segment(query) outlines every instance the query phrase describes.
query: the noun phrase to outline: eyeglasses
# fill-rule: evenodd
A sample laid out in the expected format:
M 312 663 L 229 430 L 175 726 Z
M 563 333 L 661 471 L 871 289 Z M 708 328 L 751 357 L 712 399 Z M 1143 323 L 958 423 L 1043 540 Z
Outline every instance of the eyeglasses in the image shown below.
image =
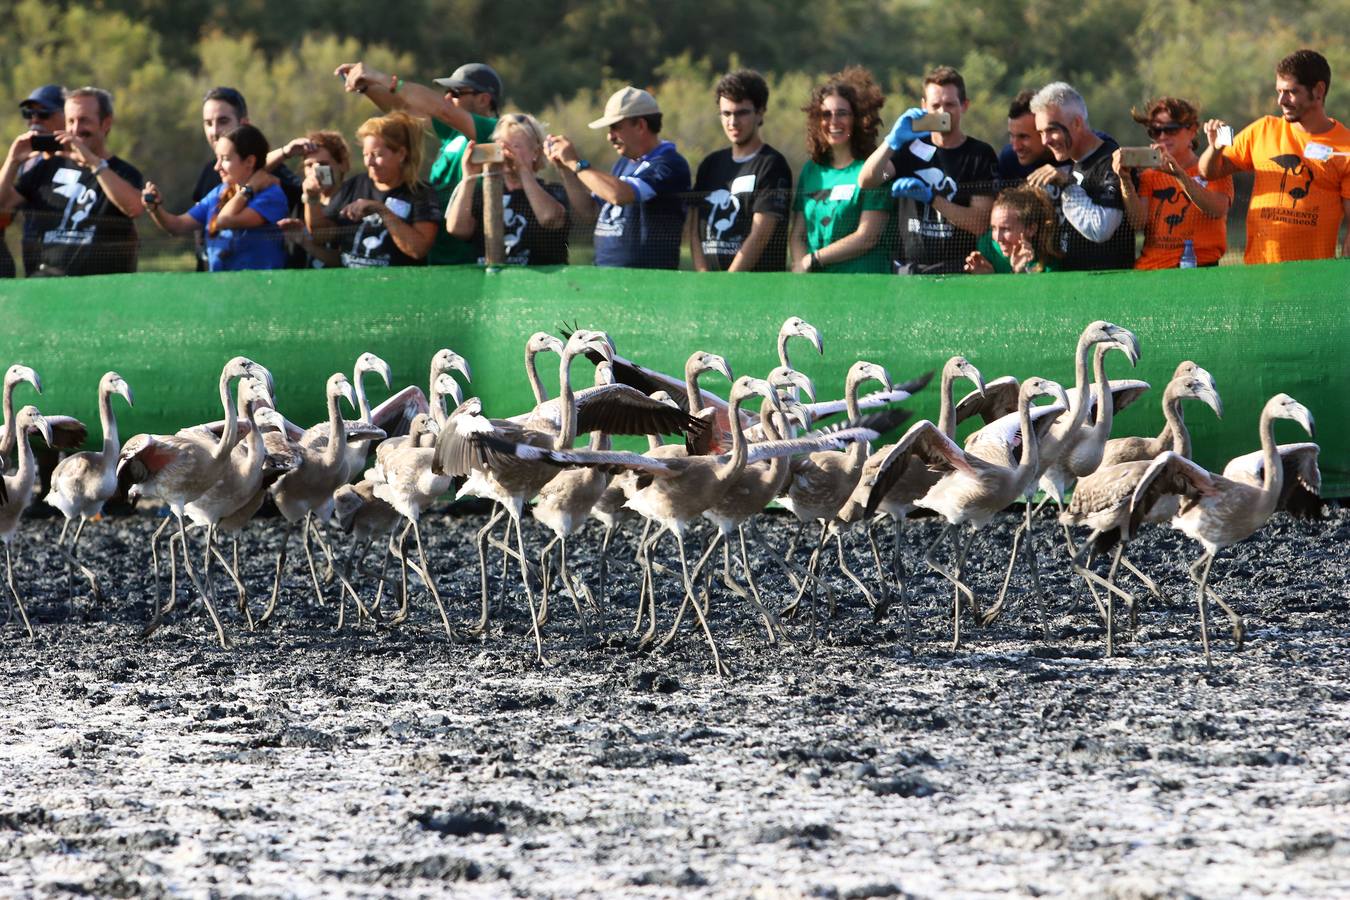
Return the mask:
M 837 119 L 835 120 L 845 119 L 853 118 L 853 113 L 848 110 L 834 110 L 822 109 L 819 116 L 824 120 Z
M 1187 126 L 1177 123 L 1169 123 L 1162 125 L 1150 125 L 1146 127 L 1146 132 L 1149 137 L 1156 140 L 1164 134 L 1172 134 L 1178 132 Z

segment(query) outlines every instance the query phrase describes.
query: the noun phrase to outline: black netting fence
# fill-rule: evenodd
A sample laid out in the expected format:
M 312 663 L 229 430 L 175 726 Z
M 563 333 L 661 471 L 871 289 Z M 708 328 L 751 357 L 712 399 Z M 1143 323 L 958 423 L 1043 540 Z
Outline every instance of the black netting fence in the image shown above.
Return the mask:
M 867 190 L 846 179 L 811 191 L 758 192 L 733 183 L 725 190 L 654 197 L 643 203 L 572 208 L 560 186 L 548 192 L 566 208 L 565 218 L 542 223 L 524 192 L 508 192 L 501 214 L 501 260 L 514 265 L 611 265 L 647 268 L 897 274 L 1030 272 L 1117 268 L 1168 268 L 1338 256 L 1343 245 L 1340 201 L 1319 207 L 1294 187 L 1252 205 L 1250 176 L 1239 175 L 1221 188 L 1228 214 L 1212 216 L 1174 179 L 1151 172 L 1134 187 L 1134 200 L 1116 195 L 1093 198 L 1085 191 L 1046 189 L 1018 183 L 908 185 L 898 198 L 889 185 Z M 328 231 L 310 231 L 298 207 L 282 226 L 169 235 L 143 215 L 137 219 L 59 214 L 30 217 L 20 208 L 6 229 L 0 273 L 21 276 L 249 268 L 319 268 L 486 262 L 482 206 L 468 241 L 451 237 L 440 214 L 406 228 L 390 225 L 376 213 L 345 221 Z

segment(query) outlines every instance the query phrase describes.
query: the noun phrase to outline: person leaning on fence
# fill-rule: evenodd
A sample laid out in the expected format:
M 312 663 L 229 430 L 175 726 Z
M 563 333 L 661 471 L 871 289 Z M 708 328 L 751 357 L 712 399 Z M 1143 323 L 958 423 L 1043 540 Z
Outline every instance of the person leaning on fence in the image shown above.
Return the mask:
M 351 164 L 350 151 L 346 141 L 339 132 L 321 129 L 292 140 L 284 148 L 269 155 L 269 171 L 273 169 L 272 161 L 280 154 L 283 158 L 299 155 L 303 158 L 302 201 L 292 208 L 288 217 L 278 222 L 288 242 L 288 267 L 323 268 L 341 265 L 340 253 L 332 241 L 314 237 L 305 222 L 305 206 L 312 201 L 320 208 L 331 203 L 347 177 Z
M 1281 116 L 1266 116 L 1244 128 L 1227 147 L 1218 138 L 1226 123 L 1212 118 L 1203 125 L 1209 144 L 1199 160 L 1199 173 L 1212 181 L 1239 171 L 1254 171 L 1255 177 L 1247 216 L 1245 261 L 1250 264 L 1334 257 L 1342 218 L 1350 218 L 1350 129 L 1326 115 L 1325 104 L 1331 77 L 1330 65 L 1321 54 L 1305 48 L 1287 56 L 1276 67 L 1276 93 Z M 1341 257 L 1350 257 L 1350 232 L 1341 247 Z
M 23 246 L 26 276 L 88 275 L 137 271 L 138 242 L 134 219 L 143 211 L 141 172 L 109 152 L 106 141 L 114 122 L 113 96 L 103 88 L 85 87 L 64 93 L 64 128 L 54 134 L 61 149 L 26 165 L 34 154 L 33 139 L 40 133 L 30 129 L 14 139 L 0 174 L 0 210 L 9 211 L 19 208 L 34 221 L 33 244 Z
M 659 138 L 664 120 L 657 101 L 649 92 L 630 86 L 616 92 L 608 99 L 602 117 L 588 124 L 591 129 L 606 129 L 608 140 L 620 157 L 608 174 L 598 170 L 580 156 L 572 142 L 564 135 L 548 135 L 546 152 L 560 172 L 574 214 L 588 220 L 594 215 L 595 262 L 596 266 L 678 269 L 685 218 L 684 197 L 691 185 L 689 166 L 673 142 Z
M 784 155 L 764 142 L 761 132 L 770 89 L 759 72 L 742 69 L 721 77 L 715 90 L 721 126 L 731 145 L 712 153 L 700 163 L 694 185 L 695 197 L 689 213 L 689 241 L 694 268 L 698 271 L 784 271 L 786 265 L 788 220 L 793 176 Z
M 203 165 L 191 194 L 192 204 L 197 204 L 222 182 L 215 153 L 218 140 L 242 125 L 250 124 L 248 105 L 242 93 L 233 87 L 218 86 L 205 93 L 202 105 L 202 119 L 203 133 L 213 156 Z M 301 190 L 300 179 L 279 163 L 283 160 L 274 153 L 269 160 L 267 168 L 276 176 L 287 201 L 288 207 L 293 207 L 300 202 Z M 203 233 L 198 232 L 197 271 L 207 271 L 209 267 L 204 244 L 200 242 Z
M 1134 266 L 1138 269 L 1177 268 L 1180 264 L 1186 244 L 1190 240 L 1198 266 L 1216 266 L 1227 250 L 1226 219 L 1235 192 L 1229 175 L 1210 182 L 1199 174 L 1197 156 L 1199 120 L 1195 105 L 1183 99 L 1163 96 L 1149 104 L 1143 112 L 1132 110 L 1132 117 L 1144 127 L 1153 147 L 1159 152 L 1161 167 L 1133 169 L 1122 164 L 1122 150 L 1114 150 L 1112 164 L 1120 183 L 1130 225 L 1144 232 L 1143 249 Z
M 30 132 L 52 135 L 63 126 L 64 90 L 60 85 L 50 84 L 35 89 L 19 105 L 20 114 L 28 125 Z M 7 210 L 0 213 L 0 278 L 14 278 L 17 272 L 14 260 L 4 239 L 4 231 L 12 220 L 14 212 Z M 40 247 L 35 220 L 25 216 L 21 245 Z M 22 177 L 24 171 L 39 161 L 52 155 L 48 153 L 31 153 L 28 159 L 20 163 L 18 177 Z
M 988 229 L 995 188 L 996 155 L 991 145 L 966 135 L 960 125 L 969 105 L 963 77 L 952 67 L 940 65 L 923 78 L 923 106 L 909 109 L 896 121 L 885 142 L 870 155 L 862 169 L 858 183 L 865 189 L 878 187 L 893 180 L 889 190 L 900 202 L 913 201 L 913 211 L 906 217 L 908 234 L 902 234 L 893 268 L 899 274 L 931 274 L 960 272 L 978 237 Z M 949 132 L 914 131 L 912 122 L 925 114 L 946 113 L 950 118 Z
M 518 113 L 502 115 L 492 137 L 502 151 L 503 205 L 503 232 L 506 263 L 512 265 L 567 265 L 568 197 L 561 184 L 541 182 L 536 175 L 545 165 L 543 126 L 533 116 Z M 486 263 L 482 175 L 485 167 L 471 160 L 476 142 L 472 142 L 463 157 L 463 176 L 446 214 L 446 228 L 458 239 L 472 241 L 479 255 L 479 263 Z
M 384 73 L 359 62 L 340 65 L 336 70 L 348 91 L 362 93 L 383 112 L 401 110 L 429 120 L 440 145 L 431 165 L 428 180 L 435 193 L 438 208 L 447 209 L 462 173 L 462 157 L 470 141 L 488 142 L 495 128 L 503 95 L 503 81 L 492 67 L 483 63 L 469 63 L 459 66 L 451 75 L 433 80 L 439 90 Z M 431 265 L 466 264 L 478 258 L 472 243 L 455 238 L 447 230 L 438 228 L 435 242 L 427 258 Z
M 339 249 L 339 264 L 348 268 L 424 265 L 440 228 L 441 212 L 431 186 L 418 180 L 425 122 L 401 110 L 367 120 L 356 133 L 361 142 L 365 171 L 346 179 L 328 204 L 320 205 L 317 196 L 306 196 L 306 223 L 311 233 L 321 240 L 332 240 Z
M 252 125 L 241 125 L 216 140 L 217 171 L 222 181 L 182 215 L 164 211 L 158 188 L 150 181 L 145 186 L 146 207 L 151 219 L 164 231 L 178 236 L 200 231 L 209 272 L 285 268 L 286 258 L 283 238 L 277 223 L 288 214 L 287 200 L 277 178 L 267 171 L 268 143 L 261 131 Z
M 867 69 L 853 66 L 831 76 L 825 84 L 815 87 L 805 108 L 808 156 L 799 177 L 789 241 L 793 272 L 885 273 L 890 271 L 889 210 L 894 204 L 886 190 L 862 190 L 857 181 L 865 160 L 876 148 L 884 96 Z
M 1056 222 L 1053 207 L 1043 190 L 1027 185 L 1015 185 L 1004 189 L 996 198 L 992 207 L 990 229 L 978 239 L 976 249 L 965 259 L 963 271 L 973 274 L 1017 274 L 1055 271 L 1060 265 L 1056 241 Z
M 1030 174 L 1027 183 L 1045 190 L 1057 212 L 1059 250 L 1063 257 L 1063 270 L 1093 270 L 1131 268 L 1134 263 L 1135 236 L 1125 215 L 1119 180 L 1112 166 L 1112 155 L 1118 144 L 1108 136 L 1104 137 L 1090 129 L 1086 104 L 1081 95 L 1065 82 L 1054 82 L 1040 89 L 1030 102 L 1038 132 L 1056 160 Z

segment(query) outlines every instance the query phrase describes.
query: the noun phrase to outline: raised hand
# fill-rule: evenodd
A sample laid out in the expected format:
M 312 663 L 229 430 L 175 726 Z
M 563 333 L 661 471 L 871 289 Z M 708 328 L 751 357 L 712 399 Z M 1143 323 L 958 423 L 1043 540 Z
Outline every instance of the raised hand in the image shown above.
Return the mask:
M 893 150 L 897 150 L 917 138 L 931 134 L 927 131 L 913 131 L 912 122 L 925 114 L 921 108 L 916 107 L 906 110 L 894 124 L 886 139 L 888 144 Z

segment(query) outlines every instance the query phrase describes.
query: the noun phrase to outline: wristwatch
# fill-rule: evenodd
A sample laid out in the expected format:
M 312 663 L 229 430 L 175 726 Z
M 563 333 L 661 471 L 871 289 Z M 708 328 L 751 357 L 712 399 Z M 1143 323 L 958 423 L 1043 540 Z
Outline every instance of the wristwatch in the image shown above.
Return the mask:
M 101 159 L 97 165 L 92 169 L 92 174 L 96 177 L 105 170 L 109 168 L 109 164 L 107 159 Z
M 251 186 L 246 184 L 241 188 L 241 192 L 247 200 L 251 201 L 255 197 L 256 193 L 255 189 Z
M 573 166 L 573 171 L 578 174 L 592 167 L 589 161 L 585 159 L 578 159 Z

